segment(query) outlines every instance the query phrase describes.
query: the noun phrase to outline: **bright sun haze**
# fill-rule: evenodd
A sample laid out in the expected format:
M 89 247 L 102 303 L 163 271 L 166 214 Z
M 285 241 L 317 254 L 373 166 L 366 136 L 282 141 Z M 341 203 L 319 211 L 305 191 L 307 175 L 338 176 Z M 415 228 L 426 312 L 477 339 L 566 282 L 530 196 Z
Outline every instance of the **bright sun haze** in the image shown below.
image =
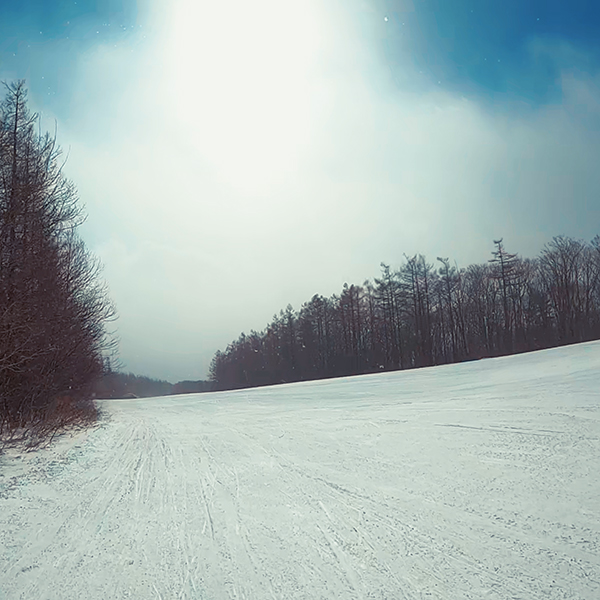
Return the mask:
M 164 58 L 167 72 L 163 85 L 171 97 L 174 112 L 201 157 L 216 168 L 224 184 L 244 193 L 264 191 L 292 176 L 310 143 L 315 80 L 319 54 L 325 47 L 314 3 L 284 3 L 268 0 L 249 3 L 238 0 L 228 3 L 183 1 L 174 4 Z
M 0 80 L 27 79 L 31 108 L 41 113 L 43 129 L 54 130 L 68 158 L 64 172 L 76 185 L 89 217 L 80 231 L 87 245 L 104 262 L 104 275 L 120 316 L 114 326 L 124 370 L 172 381 L 206 378 L 212 357 L 244 332 L 260 331 L 289 303 L 296 311 L 316 294 L 328 297 L 349 285 L 378 277 L 382 261 L 397 269 L 407 256 L 423 253 L 431 263 L 440 255 L 461 267 L 490 260 L 494 239 L 503 238 L 509 251 L 533 258 L 554 235 L 590 240 L 598 233 L 600 174 L 596 163 L 600 148 L 598 9 L 590 3 L 507 2 L 478 5 L 403 0 L 257 1 L 128 0 L 60 2 L 32 0 L 26 3 L 3 3 L 0 18 Z

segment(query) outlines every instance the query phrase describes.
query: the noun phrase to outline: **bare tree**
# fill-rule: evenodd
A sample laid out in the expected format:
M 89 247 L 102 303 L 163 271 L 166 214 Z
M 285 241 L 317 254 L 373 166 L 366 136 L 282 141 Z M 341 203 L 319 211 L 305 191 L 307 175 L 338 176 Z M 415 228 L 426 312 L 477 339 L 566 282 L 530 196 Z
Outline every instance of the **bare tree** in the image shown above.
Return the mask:
M 558 236 L 545 246 L 542 252 L 540 263 L 541 271 L 547 294 L 552 304 L 554 317 L 556 322 L 558 340 L 560 344 L 580 340 L 579 317 L 581 310 L 581 295 L 579 275 L 581 259 L 584 247 L 582 243 L 562 236 Z
M 513 351 L 514 337 L 514 321 L 510 303 L 510 299 L 513 293 L 513 289 L 517 275 L 516 273 L 518 260 L 517 255 L 506 252 L 503 245 L 503 238 L 499 240 L 493 240 L 498 249 L 491 254 L 495 257 L 489 261 L 495 266 L 494 276 L 499 281 L 502 300 L 503 326 L 502 347 L 502 351 L 509 353 Z
M 38 118 L 28 111 L 26 100 L 27 92 L 23 81 L 6 86 L 6 97 L 0 108 L 0 433 L 20 431 L 33 440 L 66 423 L 80 418 L 92 383 L 103 371 L 103 354 L 109 347 L 104 324 L 114 316 L 114 310 L 99 276 L 99 265 L 76 235 L 76 228 L 84 220 L 74 185 L 64 177 L 59 160 L 61 154 L 54 137 L 37 135 L 34 128 Z M 87 414 L 93 416 L 93 407 L 88 401 Z

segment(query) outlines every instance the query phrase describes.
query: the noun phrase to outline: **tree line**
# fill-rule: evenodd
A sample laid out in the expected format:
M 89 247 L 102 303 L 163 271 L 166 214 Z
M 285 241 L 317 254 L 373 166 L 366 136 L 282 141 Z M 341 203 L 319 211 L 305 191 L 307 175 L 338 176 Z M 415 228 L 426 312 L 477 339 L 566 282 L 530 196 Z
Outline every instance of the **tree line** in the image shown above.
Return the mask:
M 216 389 L 230 389 L 437 365 L 534 350 L 572 343 L 600 339 L 600 235 L 588 243 L 559 235 L 551 240 L 534 259 L 523 258 L 506 250 L 502 239 L 495 240 L 490 260 L 461 269 L 442 256 L 432 264 L 422 255 L 407 256 L 398 270 L 382 263 L 379 277 L 359 285 L 344 284 L 341 293 L 330 297 L 315 295 L 296 312 L 290 305 L 273 318 L 264 331 L 244 334 L 213 357 L 209 375 Z
M 92 385 L 104 371 L 104 358 L 111 346 L 105 325 L 116 314 L 100 275 L 100 264 L 86 249 L 76 230 L 84 218 L 75 187 L 63 174 L 60 150 L 53 135 L 40 133 L 38 116 L 28 111 L 26 83 L 21 81 L 5 86 L 6 95 L 0 106 L 0 437 L 18 435 L 32 444 L 64 426 L 95 419 L 95 409 L 91 396 Z
M 108 370 L 101 379 L 97 381 L 93 387 L 92 393 L 95 398 L 103 399 L 118 398 L 141 398 L 181 394 L 206 392 L 213 390 L 213 382 L 200 380 L 196 381 L 187 380 L 178 382 L 174 384 L 164 380 L 159 380 L 144 376 Z

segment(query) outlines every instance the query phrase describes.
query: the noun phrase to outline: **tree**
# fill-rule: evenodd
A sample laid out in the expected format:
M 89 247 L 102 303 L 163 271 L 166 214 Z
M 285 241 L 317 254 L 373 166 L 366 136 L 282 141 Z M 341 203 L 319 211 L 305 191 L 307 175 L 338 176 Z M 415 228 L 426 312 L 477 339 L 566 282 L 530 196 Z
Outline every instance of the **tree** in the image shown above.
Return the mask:
M 74 185 L 63 175 L 59 159 L 61 155 L 54 136 L 36 134 L 37 115 L 29 113 L 26 100 L 27 94 L 24 81 L 6 86 L 6 97 L 0 106 L 0 433 L 21 431 L 32 440 L 53 428 L 80 417 L 94 381 L 102 374 L 104 354 L 110 347 L 104 324 L 114 316 L 114 309 L 108 298 L 106 287 L 99 279 L 100 265 L 89 253 L 75 231 L 84 219 Z M 93 415 L 93 406 L 87 403 L 87 414 Z
M 423 366 L 433 364 L 432 326 L 431 301 L 431 283 L 434 276 L 431 265 L 427 263 L 424 256 L 416 255 L 412 257 L 406 257 L 406 263 L 399 272 L 401 287 L 408 301 L 407 306 L 407 312 L 410 317 L 411 327 L 414 334 L 414 354 L 412 362 L 413 366 Z
M 332 357 L 333 343 L 332 323 L 333 319 L 331 304 L 329 300 L 319 295 L 314 295 L 310 301 L 302 306 L 297 320 L 300 339 L 302 362 L 302 377 L 306 379 L 322 378 L 328 375 L 330 368 L 330 362 Z
M 514 322 L 513 315 L 510 304 L 510 297 L 513 291 L 513 287 L 515 283 L 518 259 L 516 254 L 511 254 L 505 251 L 503 244 L 503 238 L 499 240 L 493 240 L 498 249 L 491 254 L 495 257 L 489 261 L 495 266 L 495 277 L 499 281 L 501 291 L 504 323 L 503 334 L 503 351 L 511 353 L 513 349 L 513 326 Z
M 455 286 L 454 277 L 454 270 L 450 268 L 449 259 L 445 258 L 437 257 L 437 260 L 442 263 L 443 267 L 440 271 L 441 278 L 439 289 L 440 302 L 439 303 L 441 320 L 442 342 L 445 348 L 446 329 L 449 333 L 450 343 L 449 352 L 445 352 L 447 359 L 451 362 L 455 360 L 457 355 L 458 337 L 455 314 L 455 295 L 454 290 Z M 444 318 L 444 303 L 445 304 L 447 319 Z
M 363 326 L 364 320 L 361 315 L 363 311 L 363 289 L 359 286 L 343 284 L 344 285 L 339 301 L 339 307 L 340 321 L 342 328 L 344 354 L 347 360 L 348 366 L 353 373 L 360 373 L 364 368 L 364 335 Z
M 401 325 L 400 313 L 399 284 L 389 265 L 381 263 L 382 274 L 381 279 L 375 279 L 375 296 L 382 315 L 382 338 L 386 351 L 386 367 L 395 369 L 404 367 L 404 346 Z
M 543 282 L 553 310 L 559 344 L 590 339 L 590 334 L 595 327 L 598 311 L 598 284 L 599 275 L 594 241 L 591 246 L 564 236 L 558 236 L 545 246 L 541 253 L 540 265 Z

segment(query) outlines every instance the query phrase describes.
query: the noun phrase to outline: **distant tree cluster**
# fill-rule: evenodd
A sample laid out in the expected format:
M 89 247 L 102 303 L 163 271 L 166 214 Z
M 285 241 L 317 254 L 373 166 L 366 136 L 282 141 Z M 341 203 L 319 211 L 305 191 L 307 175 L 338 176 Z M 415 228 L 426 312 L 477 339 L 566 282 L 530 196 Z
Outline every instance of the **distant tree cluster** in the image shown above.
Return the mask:
M 109 345 L 104 324 L 114 316 L 114 310 L 100 279 L 98 262 L 90 255 L 75 230 L 84 220 L 74 185 L 63 175 L 59 161 L 61 154 L 53 136 L 38 134 L 38 118 L 28 111 L 24 81 L 6 86 L 6 95 L 0 106 L 0 435 L 19 433 L 31 440 L 72 422 L 94 417 L 94 406 L 89 402 L 91 385 L 103 372 L 103 355 Z
M 107 372 L 102 378 L 98 380 L 93 389 L 93 393 L 96 398 L 106 399 L 115 398 L 123 398 L 146 397 L 159 396 L 171 394 L 173 386 L 169 381 L 157 380 L 147 377 L 134 375 L 133 373 Z
M 214 382 L 202 380 L 183 380 L 172 385 L 171 394 L 177 394 L 200 393 L 213 391 L 214 387 Z
M 132 373 L 108 372 L 94 385 L 93 393 L 96 398 L 106 399 L 115 398 L 140 398 L 212 391 L 213 383 L 209 381 L 184 381 L 173 384 L 167 381 L 153 379 L 148 377 L 135 375 Z
M 502 240 L 495 241 L 491 261 L 459 269 L 446 258 L 437 258 L 437 268 L 421 255 L 408 257 L 397 271 L 382 263 L 380 277 L 359 285 L 344 285 L 340 294 L 328 298 L 316 295 L 296 312 L 289 305 L 260 333 L 243 334 L 223 351 L 217 352 L 211 364 L 210 375 L 217 389 L 229 389 L 443 364 L 526 351 L 600 338 L 600 236 L 589 243 L 560 236 L 548 243 L 536 259 L 524 259 L 505 250 Z

